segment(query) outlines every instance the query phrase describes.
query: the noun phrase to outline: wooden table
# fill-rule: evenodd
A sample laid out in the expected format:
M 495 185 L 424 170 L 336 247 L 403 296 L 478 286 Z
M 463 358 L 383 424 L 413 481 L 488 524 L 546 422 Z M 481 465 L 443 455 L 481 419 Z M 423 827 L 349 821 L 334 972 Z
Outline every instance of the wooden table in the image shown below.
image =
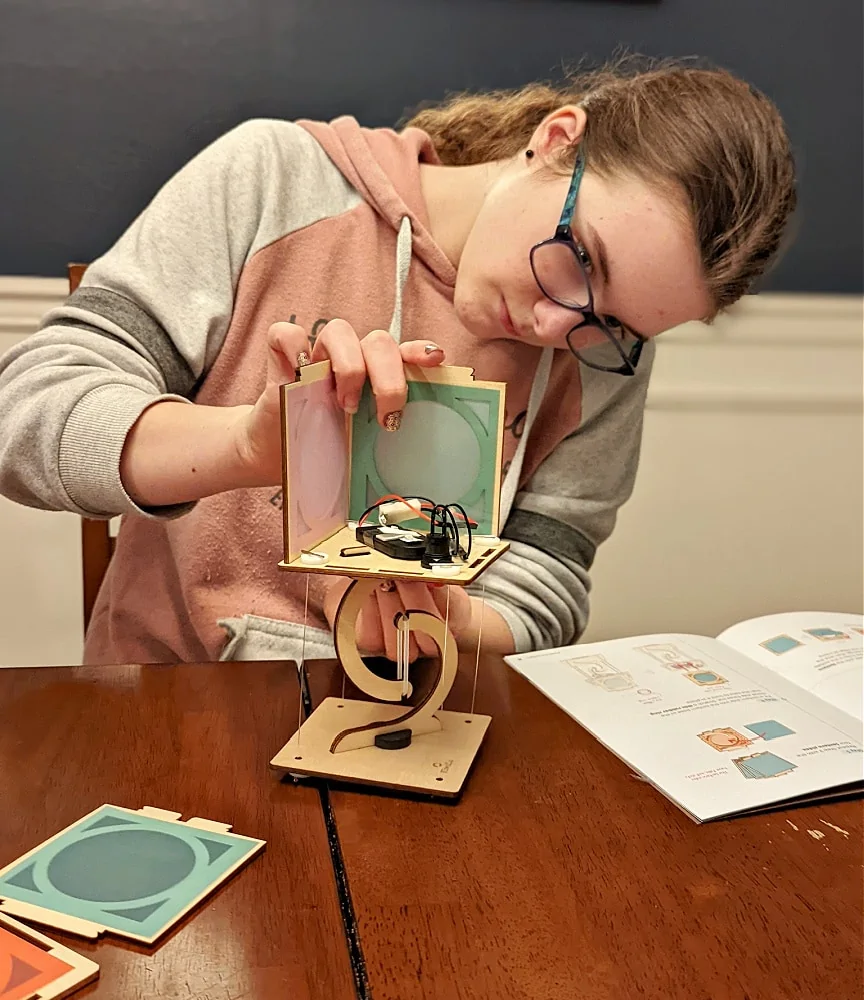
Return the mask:
M 318 790 L 279 783 L 267 762 L 298 725 L 299 687 L 294 664 L 247 664 L 0 670 L 0 867 L 105 802 L 133 808 L 149 805 L 233 824 L 234 831 L 267 840 L 267 848 L 152 948 L 125 943 L 109 934 L 94 942 L 45 930 L 49 935 L 101 964 L 100 979 L 74 996 L 128 1000 L 350 1000 L 356 997 Z
M 143 667 L 0 670 L 0 866 L 105 801 L 134 808 L 152 805 L 233 823 L 235 830 L 268 840 L 266 850 L 153 948 L 125 944 L 108 934 L 95 943 L 48 931 L 53 937 L 101 963 L 101 979 L 74 996 L 135 1000 L 353 1000 L 636 1000 L 854 1000 L 862 996 L 862 806 L 849 802 L 697 827 L 498 659 L 481 664 L 476 709 L 494 716 L 486 743 L 460 803 L 440 803 L 367 792 L 282 785 L 266 765 L 297 724 L 298 692 L 293 665 L 257 663 Z M 341 692 L 342 676 L 332 663 L 309 665 L 312 698 Z M 448 707 L 470 707 L 471 665 L 459 677 Z
M 460 804 L 452 805 L 367 793 L 347 788 L 330 793 L 367 972 L 369 994 L 377 1000 L 806 1000 L 855 1000 L 862 996 L 862 803 L 833 804 L 699 826 L 672 805 L 500 660 L 481 662 L 476 708 L 494 719 Z M 341 674 L 323 663 L 309 669 L 313 699 L 341 692 Z M 468 711 L 473 670 L 467 664 L 446 707 Z

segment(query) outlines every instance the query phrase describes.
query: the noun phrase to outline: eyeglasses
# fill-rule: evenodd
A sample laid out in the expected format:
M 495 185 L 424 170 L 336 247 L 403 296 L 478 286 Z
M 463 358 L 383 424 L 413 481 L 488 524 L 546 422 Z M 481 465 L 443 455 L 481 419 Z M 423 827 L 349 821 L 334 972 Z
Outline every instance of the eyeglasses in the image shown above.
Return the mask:
M 584 156 L 580 153 L 577 158 L 561 217 L 553 237 L 534 246 L 530 253 L 530 263 L 537 285 L 546 297 L 559 305 L 582 314 L 582 320 L 571 328 L 566 337 L 569 349 L 581 363 L 598 370 L 628 376 L 634 375 L 645 342 L 643 338 L 624 328 L 611 327 L 594 313 L 594 300 L 587 270 L 591 260 L 585 247 L 574 238 L 571 226 L 577 195 L 585 167 Z M 604 338 L 600 343 L 576 349 L 570 341 L 573 334 L 586 327 L 594 327 L 603 332 Z

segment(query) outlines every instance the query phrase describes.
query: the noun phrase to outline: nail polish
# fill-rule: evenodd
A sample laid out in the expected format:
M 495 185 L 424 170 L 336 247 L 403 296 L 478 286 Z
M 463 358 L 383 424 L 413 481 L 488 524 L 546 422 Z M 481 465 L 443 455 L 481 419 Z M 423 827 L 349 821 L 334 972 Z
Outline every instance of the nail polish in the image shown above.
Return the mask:
M 437 345 L 432 343 L 430 343 L 424 346 L 424 352 L 428 355 L 438 352 L 443 353 L 443 349 Z
M 310 358 L 307 352 L 303 351 L 299 351 L 297 355 L 297 367 L 304 367 L 310 363 Z
M 401 411 L 395 411 L 386 415 L 384 421 L 384 427 L 387 431 L 392 432 L 398 431 L 401 425 L 402 413 Z

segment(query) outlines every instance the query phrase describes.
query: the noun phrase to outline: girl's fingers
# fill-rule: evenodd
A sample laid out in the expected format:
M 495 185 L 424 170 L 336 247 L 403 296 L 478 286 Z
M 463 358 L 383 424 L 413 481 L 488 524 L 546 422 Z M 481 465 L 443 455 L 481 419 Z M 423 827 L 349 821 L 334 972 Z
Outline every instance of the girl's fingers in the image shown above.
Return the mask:
M 344 320 L 334 319 L 325 325 L 317 337 L 312 356 L 313 362 L 329 359 L 334 374 L 339 405 L 348 413 L 356 413 L 359 406 L 360 396 L 367 376 L 366 363 L 359 339 L 352 326 Z
M 384 638 L 381 625 L 381 620 L 377 602 L 373 596 L 365 604 L 358 616 L 356 628 L 356 642 L 358 650 L 369 655 L 382 655 L 384 651 Z
M 399 582 L 398 587 L 401 600 L 406 609 L 426 612 L 440 618 L 442 617 L 437 608 L 427 585 L 422 583 L 410 582 Z M 416 642 L 421 653 L 425 656 L 437 656 L 438 648 L 434 640 L 424 633 L 417 632 L 412 634 L 416 638 Z
M 311 353 L 311 346 L 305 330 L 298 325 L 288 322 L 276 322 L 269 327 L 267 337 L 268 351 L 267 374 L 268 383 L 283 384 L 295 381 L 296 369 L 309 362 Z
M 376 402 L 378 422 L 385 430 L 397 431 L 401 423 L 401 415 L 407 399 L 407 383 L 405 378 L 403 358 L 398 345 L 386 331 L 376 330 L 365 336 L 360 342 L 367 373 Z
M 431 341 L 411 341 L 400 345 L 400 352 L 404 363 L 429 367 L 433 367 L 443 364 L 445 360 L 445 352 L 440 346 Z
M 449 593 L 449 623 L 450 631 L 456 636 L 470 625 L 472 614 L 471 597 L 464 588 L 451 585 L 445 585 L 440 587 L 433 588 L 431 592 L 434 603 L 443 618 L 447 613 L 448 591 Z

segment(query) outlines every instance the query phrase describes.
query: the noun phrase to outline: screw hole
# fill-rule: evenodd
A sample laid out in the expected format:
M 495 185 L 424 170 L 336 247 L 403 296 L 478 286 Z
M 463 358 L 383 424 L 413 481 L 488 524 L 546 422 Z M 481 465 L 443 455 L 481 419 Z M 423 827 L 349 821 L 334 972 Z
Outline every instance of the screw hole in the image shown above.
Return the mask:
M 444 780 L 443 777 L 438 777 L 437 776 L 436 781 L 441 782 Z
M 295 756 L 294 760 L 301 760 L 303 759 L 302 756 Z
M 337 708 L 341 709 L 344 708 L 344 704 L 339 704 L 338 703 Z
M 466 719 L 464 720 L 466 724 L 471 724 L 472 720 L 470 719 Z

